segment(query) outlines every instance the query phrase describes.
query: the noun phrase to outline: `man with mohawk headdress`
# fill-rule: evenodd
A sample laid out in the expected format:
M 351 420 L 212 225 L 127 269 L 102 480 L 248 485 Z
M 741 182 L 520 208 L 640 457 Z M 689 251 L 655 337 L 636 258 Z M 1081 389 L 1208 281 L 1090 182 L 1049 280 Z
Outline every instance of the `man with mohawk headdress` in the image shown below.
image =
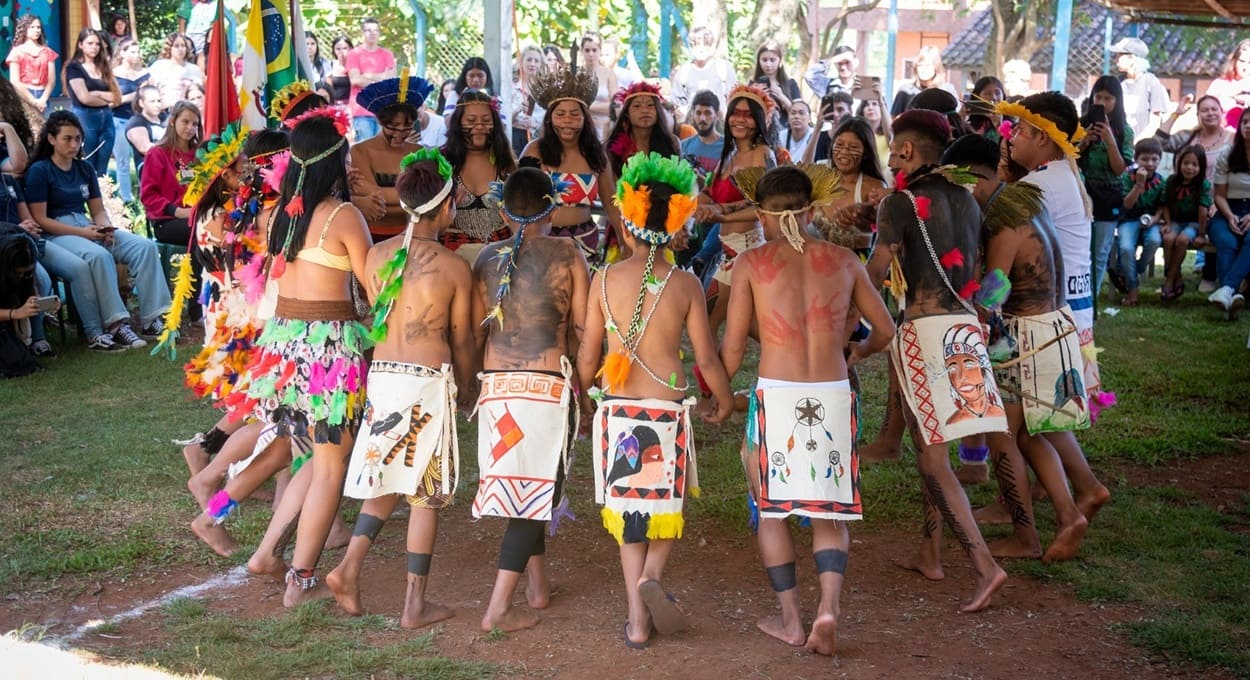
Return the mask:
M 697 186 L 694 170 L 682 160 L 651 153 L 634 155 L 625 163 L 616 196 L 623 215 L 624 243 L 633 255 L 604 269 L 593 279 L 585 332 L 577 360 L 581 386 L 601 402 L 594 416 L 594 474 L 604 527 L 618 541 L 629 611 L 623 639 L 629 648 L 647 647 L 652 628 L 663 634 L 676 633 L 686 626 L 683 614 L 659 584 L 675 539 L 682 537 L 684 498 L 699 493 L 689 410 L 694 400 L 685 398 L 689 386 L 681 356 L 682 331 L 689 333 L 700 372 L 715 388 L 716 411 L 708 420 L 721 423 L 732 411 L 732 397 L 708 321 L 701 282 L 668 262 L 663 253 L 675 235 L 685 229 L 695 210 Z M 600 369 L 604 339 L 611 352 Z M 602 376 L 601 387 L 591 387 Z
M 759 328 L 759 379 L 751 396 L 742 455 L 750 494 L 759 512 L 758 535 L 761 556 L 771 585 L 781 604 L 781 614 L 760 619 L 758 628 L 783 642 L 829 656 L 835 652 L 839 598 L 848 560 L 849 537 L 845 521 L 862 519 L 858 459 L 855 453 L 856 408 L 847 367 L 886 347 L 894 333 L 893 320 L 855 252 L 814 238 L 808 226 L 813 206 L 830 200 L 838 181 L 824 166 L 784 166 L 764 173 L 743 171 L 734 174 L 735 182 L 756 208 L 768 242 L 742 253 L 734 270 L 721 356 L 730 377 L 741 367 L 751 329 Z M 810 518 L 813 529 L 813 556 L 822 594 L 809 635 L 801 618 L 795 566 L 795 548 L 787 521 L 790 515 Z M 872 330 L 844 361 L 845 326 L 852 303 L 871 325 Z

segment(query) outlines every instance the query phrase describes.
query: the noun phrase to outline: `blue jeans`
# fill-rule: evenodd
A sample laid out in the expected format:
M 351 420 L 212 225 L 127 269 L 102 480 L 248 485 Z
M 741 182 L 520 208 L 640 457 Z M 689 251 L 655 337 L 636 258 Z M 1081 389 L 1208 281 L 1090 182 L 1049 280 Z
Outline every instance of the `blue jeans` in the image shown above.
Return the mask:
M 1161 232 L 1157 223 L 1144 230 L 1139 220 L 1118 223 L 1118 270 L 1124 277 L 1127 289 L 1131 291 L 1139 289 L 1139 276 L 1146 271 L 1162 242 Z M 1140 257 L 1135 256 L 1140 235 L 1142 243 L 1142 251 Z
M 138 297 L 140 322 L 145 326 L 162 316 L 169 308 L 171 301 L 170 291 L 163 272 L 155 242 L 126 231 L 119 230 L 114 233 L 113 245 L 107 248 L 101 244 L 79 236 L 71 235 L 49 236 L 48 251 L 56 246 L 90 265 L 87 279 L 90 283 L 86 294 L 88 311 L 84 313 L 84 297 L 80 296 L 80 287 L 73 284 L 73 295 L 88 336 L 98 335 L 107 327 L 130 317 L 118 292 L 115 262 L 126 263 Z M 91 223 L 84 214 L 59 216 L 58 221 L 75 226 L 86 227 Z M 57 272 L 57 264 L 44 263 L 52 270 L 75 284 L 74 279 Z M 94 312 L 90 320 L 87 315 Z
M 1232 231 L 1228 222 L 1222 214 L 1217 213 L 1209 225 L 1209 235 L 1216 248 L 1218 283 L 1222 286 L 1227 286 L 1236 290 L 1244 279 L 1250 275 L 1250 245 L 1245 234 L 1237 234 Z M 1229 206 L 1235 216 L 1240 217 L 1250 213 L 1250 199 L 1228 199 Z
M 107 171 L 109 159 L 113 151 L 115 135 L 114 119 L 110 107 L 89 108 L 74 106 L 72 111 L 78 118 L 83 127 L 83 157 L 95 170 L 97 177 L 104 176 Z
M 1111 219 L 1110 221 L 1093 221 L 1092 226 L 1091 253 L 1092 294 L 1096 303 L 1100 292 L 1102 281 L 1104 277 L 1112 251 L 1117 222 Z
M 352 124 L 355 136 L 355 144 L 376 136 L 380 133 L 380 126 L 376 118 L 372 116 L 352 116 Z
M 124 134 L 124 129 L 127 122 L 114 117 L 114 128 L 115 140 L 113 145 L 112 152 L 115 163 L 117 183 L 120 195 L 125 202 L 131 202 L 134 198 L 131 179 L 132 159 L 132 151 L 129 143 Z

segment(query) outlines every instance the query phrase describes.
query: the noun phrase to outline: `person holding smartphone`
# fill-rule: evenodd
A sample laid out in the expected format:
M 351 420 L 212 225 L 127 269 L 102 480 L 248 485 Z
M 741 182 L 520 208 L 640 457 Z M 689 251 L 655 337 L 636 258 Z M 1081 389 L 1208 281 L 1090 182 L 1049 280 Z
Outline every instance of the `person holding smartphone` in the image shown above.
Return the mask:
M 1080 144 L 1079 166 L 1084 176 L 1085 187 L 1093 206 L 1091 257 L 1091 290 L 1095 307 L 1111 253 L 1117 224 L 1124 212 L 1124 199 L 1126 192 L 1120 179 L 1134 159 L 1134 130 L 1128 125 L 1120 81 L 1114 76 L 1104 76 L 1097 79 L 1091 89 L 1089 110 L 1080 122 L 1087 132 Z
M 147 344 L 129 325 L 130 314 L 119 294 L 115 261 L 126 264 L 136 289 L 143 332 L 153 337 L 164 330 L 162 319 L 171 302 L 169 286 L 164 276 L 155 242 L 126 231 L 117 231 L 104 208 L 98 183 L 92 167 L 78 157 L 83 145 L 83 129 L 75 114 L 65 111 L 56 111 L 50 115 L 40 132 L 32 163 L 26 175 L 26 195 L 31 214 L 49 242 L 88 265 L 89 276 L 71 279 L 76 307 L 89 340 L 89 348 L 101 351 L 143 347 Z M 59 273 L 57 263 L 49 262 L 49 270 Z
M 789 77 L 782 62 L 782 48 L 774 42 L 769 41 L 758 47 L 755 63 L 753 82 L 762 87 L 776 104 L 776 109 L 781 125 L 788 123 L 788 113 L 792 103 L 800 99 L 800 92 L 796 81 Z

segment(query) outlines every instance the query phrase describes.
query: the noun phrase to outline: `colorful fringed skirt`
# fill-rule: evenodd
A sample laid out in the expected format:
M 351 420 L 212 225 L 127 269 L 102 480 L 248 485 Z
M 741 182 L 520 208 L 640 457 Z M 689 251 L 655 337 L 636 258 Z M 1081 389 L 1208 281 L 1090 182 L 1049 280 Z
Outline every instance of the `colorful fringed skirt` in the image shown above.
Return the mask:
M 365 381 L 368 365 L 364 356 L 368 343 L 366 327 L 357 320 L 351 301 L 306 301 L 279 297 L 274 316 L 266 325 L 256 344 L 256 350 L 243 378 L 249 384 L 225 401 L 233 419 L 251 415 L 262 422 L 279 424 L 287 434 L 311 431 L 314 442 L 340 444 L 343 432 L 354 434 L 362 416 L 365 399 Z
M 210 398 L 216 407 L 225 408 L 225 399 L 237 390 L 247 388 L 246 369 L 253 359 L 255 346 L 265 322 L 257 317 L 255 304 L 249 302 L 243 290 L 215 277 L 209 278 L 206 273 L 205 290 L 207 294 L 212 286 L 212 294 L 204 296 L 208 302 L 204 305 L 205 341 L 201 351 L 185 365 L 185 384 L 198 398 Z

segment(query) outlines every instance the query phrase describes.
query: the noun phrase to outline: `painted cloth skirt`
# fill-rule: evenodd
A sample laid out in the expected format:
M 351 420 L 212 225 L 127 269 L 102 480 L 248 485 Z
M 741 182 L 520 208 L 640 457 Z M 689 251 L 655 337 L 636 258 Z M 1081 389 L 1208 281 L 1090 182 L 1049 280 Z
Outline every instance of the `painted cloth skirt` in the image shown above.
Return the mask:
M 720 266 L 714 277 L 719 283 L 726 285 L 730 284 L 734 262 L 737 256 L 746 250 L 763 244 L 765 240 L 762 228 L 757 226 L 749 231 L 741 233 L 721 233 L 722 248 L 724 256 Z
M 366 328 L 356 318 L 354 306 L 350 301 L 303 301 L 279 296 L 274 316 L 266 325 L 257 343 L 257 352 L 248 367 L 250 383 L 245 392 L 237 392 L 226 402 L 232 418 L 254 415 L 261 422 L 279 424 L 284 435 L 311 429 L 314 442 L 339 444 L 343 433 L 354 434 L 363 411 L 367 368 L 364 353 L 368 346 Z
M 455 405 L 456 387 L 450 366 L 445 364 L 439 370 L 407 362 L 373 361 L 369 371 L 369 388 L 361 431 L 356 438 L 347 471 L 344 495 L 352 498 L 369 499 L 391 494 L 404 494 L 412 505 L 419 507 L 440 508 L 451 504 L 459 474 L 459 454 L 456 433 Z
M 218 288 L 213 301 L 204 306 L 205 330 L 205 341 L 201 351 L 184 366 L 186 386 L 198 397 L 211 399 L 216 406 L 224 408 L 226 399 L 234 392 L 247 389 L 246 369 L 254 357 L 256 344 L 265 324 L 256 314 L 256 305 L 249 302 L 243 290 L 227 284 Z M 205 280 L 205 287 L 221 284 Z
M 908 320 L 899 325 L 891 351 L 904 399 L 917 423 L 924 445 L 940 444 L 976 434 L 1007 431 L 1007 421 L 993 373 L 979 320 L 972 314 L 943 314 Z
M 995 367 L 995 376 L 1004 401 L 1022 403 L 1027 427 L 1030 434 L 1084 429 L 1090 426 L 1090 415 L 1084 380 L 1084 365 L 1075 324 L 1068 309 L 1064 308 L 1043 314 L 1004 318 L 1004 333 L 1014 339 L 1014 351 L 1011 357 Z
M 857 417 L 855 397 L 847 381 L 803 383 L 761 378 L 751 396 L 746 422 L 746 441 L 743 451 L 744 466 L 761 518 L 784 518 L 794 515 L 833 520 L 861 520 L 863 515 L 857 449 Z
M 594 452 L 595 500 L 604 506 L 601 513 L 604 526 L 619 544 L 644 542 L 651 539 L 675 539 L 681 537 L 684 529 L 683 507 L 687 495 L 698 496 L 698 481 L 690 411 L 694 399 L 678 402 L 656 399 L 621 399 L 608 396 L 601 402 L 594 417 Z
M 576 418 L 570 423 L 572 391 L 571 367 L 566 358 L 563 375 L 540 371 L 486 372 L 479 374 L 481 390 L 477 405 L 479 482 L 472 508 L 472 517 L 479 518 L 488 516 L 546 521 L 551 520 L 560 476 L 567 469 L 571 437 L 577 431 Z

